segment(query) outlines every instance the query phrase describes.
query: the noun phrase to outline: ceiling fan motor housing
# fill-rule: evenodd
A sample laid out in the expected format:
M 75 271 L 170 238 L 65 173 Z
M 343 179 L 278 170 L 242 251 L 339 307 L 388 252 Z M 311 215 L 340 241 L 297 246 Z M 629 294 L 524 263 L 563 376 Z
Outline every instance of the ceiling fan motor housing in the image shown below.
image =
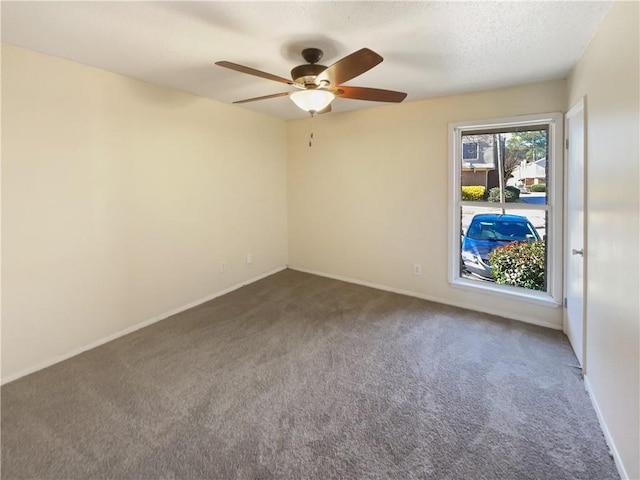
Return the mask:
M 304 85 L 315 84 L 315 78 L 328 67 L 316 64 L 304 64 L 293 68 L 291 71 L 291 76 L 293 81 L 297 84 Z
M 300 65 L 292 69 L 291 74 L 293 81 L 297 84 L 312 88 L 317 85 L 315 80 L 318 75 L 328 67 L 317 64 L 323 56 L 323 50 L 316 48 L 305 48 L 301 53 L 304 60 L 309 63 L 305 65 Z

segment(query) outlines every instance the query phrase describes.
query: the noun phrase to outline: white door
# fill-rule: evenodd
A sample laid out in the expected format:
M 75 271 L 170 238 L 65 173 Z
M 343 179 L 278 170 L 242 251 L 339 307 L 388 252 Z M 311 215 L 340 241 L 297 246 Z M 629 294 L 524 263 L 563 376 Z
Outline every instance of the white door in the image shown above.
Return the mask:
M 585 313 L 584 309 L 585 289 L 584 277 L 585 271 L 585 257 L 586 253 L 584 232 L 585 212 L 584 168 L 585 146 L 585 126 L 584 103 L 581 99 L 567 114 L 566 119 L 567 151 L 566 189 L 567 207 L 566 217 L 567 221 L 566 240 L 566 276 L 565 280 L 566 292 L 565 331 L 581 366 L 585 369 Z

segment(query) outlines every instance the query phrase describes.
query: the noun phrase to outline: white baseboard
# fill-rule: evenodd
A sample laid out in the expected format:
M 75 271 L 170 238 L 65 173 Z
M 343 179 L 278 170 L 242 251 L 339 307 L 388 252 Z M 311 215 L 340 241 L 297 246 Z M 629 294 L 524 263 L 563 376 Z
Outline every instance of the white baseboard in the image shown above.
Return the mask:
M 530 317 L 518 315 L 507 315 L 503 312 L 494 309 L 478 308 L 477 306 L 460 302 L 452 302 L 441 298 L 373 283 L 293 266 L 282 266 L 248 280 L 179 307 L 150 319 L 144 321 L 85 345 L 71 350 L 63 354 L 37 364 L 5 377 L 0 380 L 0 386 L 9 383 L 27 375 L 43 369 L 92 349 L 157 322 L 216 298 L 281 271 L 287 268 L 298 271 L 377 289 L 405 295 L 439 303 L 482 312 L 554 329 L 561 329 L 561 326 L 538 320 Z
M 601 429 L 603 433 L 610 452 L 612 456 L 621 479 L 625 480 L 630 479 L 623 464 L 620 456 L 603 416 L 597 400 L 592 389 L 587 375 L 584 375 L 584 384 L 597 416 Z
M 47 360 L 13 374 L 7 376 L 1 379 L 0 385 L 12 382 L 22 377 L 53 365 L 126 335 L 140 329 L 209 301 L 279 272 L 288 268 L 283 266 L 257 276 L 245 281 L 179 307 L 163 313 L 150 319 L 146 320 L 80 347 L 71 350 L 63 354 Z
M 468 304 L 461 302 L 456 302 L 416 292 L 396 288 L 342 276 L 325 273 L 289 265 L 288 268 L 294 270 L 333 279 L 364 286 L 376 289 L 400 294 L 418 298 L 434 302 L 494 315 L 557 330 L 561 330 L 563 326 L 554 323 L 542 321 L 533 317 L 503 312 L 495 309 L 486 308 L 482 308 L 472 304 Z

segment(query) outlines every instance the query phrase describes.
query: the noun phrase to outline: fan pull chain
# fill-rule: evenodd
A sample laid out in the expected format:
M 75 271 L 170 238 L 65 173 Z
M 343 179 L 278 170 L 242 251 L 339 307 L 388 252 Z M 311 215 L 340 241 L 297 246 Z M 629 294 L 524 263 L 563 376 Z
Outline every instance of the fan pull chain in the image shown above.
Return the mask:
M 311 130 L 308 143 L 309 147 L 312 147 L 313 135 L 313 120 L 314 116 L 313 112 L 309 112 L 311 113 Z

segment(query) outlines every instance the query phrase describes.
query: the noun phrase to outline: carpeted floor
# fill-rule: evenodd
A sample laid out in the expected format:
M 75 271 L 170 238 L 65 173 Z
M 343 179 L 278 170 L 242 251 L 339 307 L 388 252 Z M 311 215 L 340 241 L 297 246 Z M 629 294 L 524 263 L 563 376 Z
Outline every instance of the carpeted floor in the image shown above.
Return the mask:
M 560 332 L 288 270 L 2 387 L 1 396 L 2 479 L 523 479 L 619 479 L 566 338 Z

